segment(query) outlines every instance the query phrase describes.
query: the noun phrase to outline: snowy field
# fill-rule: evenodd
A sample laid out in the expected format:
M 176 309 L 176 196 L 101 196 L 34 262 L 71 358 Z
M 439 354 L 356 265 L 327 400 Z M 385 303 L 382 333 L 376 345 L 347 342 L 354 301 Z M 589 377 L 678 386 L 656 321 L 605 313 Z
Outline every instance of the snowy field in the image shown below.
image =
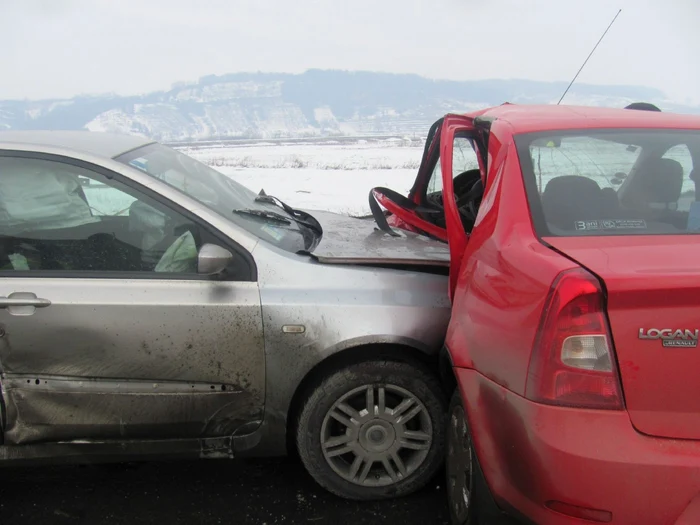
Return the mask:
M 377 186 L 385 186 L 404 194 L 408 192 L 416 176 L 425 143 L 421 139 L 397 138 L 337 142 L 333 141 L 298 143 L 273 143 L 263 142 L 241 146 L 185 146 L 178 149 L 226 174 L 257 193 L 262 189 L 294 207 L 332 211 L 345 214 L 360 215 L 369 213 L 368 196 L 370 189 Z
M 369 215 L 368 195 L 371 188 L 379 186 L 389 187 L 406 196 L 414 182 L 423 152 L 424 138 L 407 138 L 276 143 L 267 142 L 249 143 L 243 145 L 227 144 L 195 144 L 176 148 L 230 176 L 256 193 L 262 189 L 294 207 L 323 210 L 352 215 Z M 543 189 L 552 177 L 573 174 L 585 175 L 597 181 L 601 188 L 610 187 L 617 189 L 621 183 L 619 173 L 628 173 L 636 161 L 639 150 L 610 142 L 587 139 L 571 139 L 560 147 L 534 146 L 531 151 L 539 189 Z M 664 155 L 681 163 L 684 171 L 683 196 L 679 202 L 680 207 L 687 208 L 694 192 L 694 186 L 688 175 L 693 167 L 689 151 L 683 146 L 674 148 Z M 460 145 L 461 154 L 456 149 L 454 162 L 456 173 L 477 166 L 471 147 L 466 153 Z

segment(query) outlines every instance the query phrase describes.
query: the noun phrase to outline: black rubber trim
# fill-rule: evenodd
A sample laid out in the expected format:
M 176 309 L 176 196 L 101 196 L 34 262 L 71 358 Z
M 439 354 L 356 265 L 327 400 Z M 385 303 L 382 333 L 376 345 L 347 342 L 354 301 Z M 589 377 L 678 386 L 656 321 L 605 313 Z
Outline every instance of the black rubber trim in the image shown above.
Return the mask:
M 375 200 L 372 192 L 377 191 L 399 206 L 413 212 L 429 214 L 437 214 L 442 213 L 441 209 L 419 205 L 415 203 L 415 202 L 393 190 L 383 187 L 375 187 L 370 194 L 371 200 Z
M 537 525 L 537 524 L 522 516 L 518 518 L 513 517 L 514 509 L 508 509 L 512 512 L 507 513 L 499 507 L 492 495 L 487 483 L 477 455 L 475 452 L 474 492 L 479 495 L 479 507 L 478 514 L 479 522 L 490 525 Z
M 380 230 L 392 236 L 396 237 L 400 236 L 397 232 L 392 229 L 388 223 L 385 215 L 373 194 L 373 190 L 370 190 L 369 195 L 369 203 L 371 214 Z
M 482 115 L 474 118 L 474 126 L 480 136 L 482 148 L 481 152 L 483 163 L 486 168 L 488 174 L 488 149 L 491 132 L 491 127 L 493 123 L 498 118 L 488 115 Z
M 418 191 L 422 189 L 422 200 L 425 201 L 425 193 L 429 180 L 429 176 L 433 171 L 436 161 L 440 154 L 440 140 L 441 128 L 444 121 L 444 116 L 433 123 L 430 128 L 425 143 L 423 153 L 417 176 L 412 187 L 409 192 L 409 198 L 413 199 Z M 432 150 L 432 156 L 429 156 Z
M 369 204 L 372 215 L 380 230 L 396 237 L 401 236 L 396 231 L 392 229 L 388 223 L 387 219 L 375 197 L 374 192 L 380 193 L 399 206 L 412 212 L 428 214 L 437 214 L 442 213 L 442 210 L 418 205 L 406 197 L 393 190 L 383 187 L 376 187 L 369 191 Z
M 279 206 L 299 223 L 313 230 L 315 230 L 318 235 L 323 235 L 323 230 L 321 224 L 311 215 L 301 210 L 295 209 L 293 208 L 276 197 L 268 195 L 263 192 L 261 192 L 255 200 L 257 202 L 264 202 Z

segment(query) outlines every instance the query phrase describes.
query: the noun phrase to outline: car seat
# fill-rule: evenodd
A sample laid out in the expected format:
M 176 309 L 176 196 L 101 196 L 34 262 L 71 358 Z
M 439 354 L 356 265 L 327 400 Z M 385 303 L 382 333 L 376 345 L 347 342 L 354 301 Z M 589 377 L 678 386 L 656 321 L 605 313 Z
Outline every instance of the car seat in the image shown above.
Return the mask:
M 677 160 L 662 158 L 660 159 L 651 159 L 641 166 L 630 182 L 630 186 L 625 193 L 621 203 L 627 208 L 641 211 L 650 209 L 675 210 L 682 191 L 683 177 L 683 167 Z
M 618 195 L 616 190 L 611 187 L 606 187 L 601 189 L 602 205 L 601 211 L 603 215 L 603 218 L 613 219 L 614 218 L 619 218 L 620 206 Z
M 483 194 L 484 189 L 479 168 L 465 171 L 457 175 L 453 180 L 453 188 L 455 199 L 462 221 L 463 226 L 468 233 L 472 230 Z M 444 209 L 443 192 L 442 191 L 426 195 L 426 203 L 433 208 L 440 210 L 440 213 L 423 213 L 418 215 L 442 228 L 446 228 Z
M 141 262 L 144 271 L 152 271 L 160 261 L 165 251 L 175 243 L 185 232 L 190 232 L 198 248 L 202 243 L 196 226 L 188 220 L 176 221 L 172 215 L 167 215 L 159 210 L 141 201 L 134 201 L 129 208 L 129 230 L 138 237 L 136 241 L 141 251 Z
M 541 198 L 542 207 L 546 221 L 562 230 L 574 230 L 578 221 L 597 220 L 603 218 L 605 198 L 597 182 L 588 177 L 575 175 L 566 175 L 553 178 L 547 184 Z

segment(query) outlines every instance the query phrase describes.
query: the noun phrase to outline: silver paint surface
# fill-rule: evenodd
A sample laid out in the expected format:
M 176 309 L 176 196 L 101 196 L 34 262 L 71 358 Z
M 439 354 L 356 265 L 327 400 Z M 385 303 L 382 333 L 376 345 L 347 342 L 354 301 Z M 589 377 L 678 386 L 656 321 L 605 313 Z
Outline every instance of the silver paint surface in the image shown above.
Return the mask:
M 35 151 L 73 157 L 118 172 L 185 208 L 252 254 L 257 266 L 258 282 L 239 282 L 65 278 L 0 278 L 0 296 L 25 291 L 52 303 L 20 317 L 0 308 L 0 359 L 4 417 L 4 446 L 0 446 L 0 459 L 47 459 L 54 456 L 78 456 L 82 446 L 86 456 L 117 453 L 136 456 L 159 449 L 143 443 L 166 443 L 163 453 L 191 455 L 196 441 L 204 452 L 212 438 L 229 438 L 229 451 L 216 448 L 200 457 L 227 457 L 231 454 L 278 455 L 286 453 L 286 432 L 292 398 L 309 372 L 331 355 L 360 348 L 390 346 L 436 356 L 443 341 L 450 315 L 446 276 L 422 272 L 420 267 L 447 263 L 447 245 L 410 235 L 395 239 L 374 231 L 374 222 L 313 211 L 324 226 L 324 239 L 311 256 L 287 253 L 261 240 L 183 194 L 141 172 L 100 155 L 57 147 L 3 143 L 0 133 L 0 149 Z M 414 270 L 376 268 L 366 264 L 413 264 Z M 304 332 L 284 330 L 284 326 L 304 326 Z
M 285 435 L 292 396 L 306 375 L 323 360 L 339 352 L 369 346 L 378 350 L 384 346 L 417 351 L 429 356 L 437 356 L 445 336 L 450 314 L 446 277 L 415 271 L 318 263 L 311 257 L 289 255 L 260 243 L 252 253 L 259 265 L 259 281 L 263 310 L 267 367 L 267 387 L 265 417 L 261 431 L 263 435 L 259 450 L 252 452 L 274 456 L 285 450 Z M 300 334 L 285 333 L 281 327 L 288 324 L 304 324 L 307 330 Z
M 79 152 L 110 158 L 130 150 L 152 143 L 150 139 L 134 135 L 107 133 L 86 133 L 82 131 L 66 130 L 2 130 L 0 134 L 0 144 L 5 143 L 7 149 L 12 149 L 12 145 L 32 145 L 38 150 L 43 147 L 59 148 L 64 151 Z
M 57 439 L 127 438 L 148 436 L 211 437 L 232 434 L 238 425 L 259 417 L 263 407 L 264 362 L 261 311 L 256 283 L 100 279 L 0 278 L 0 289 L 31 290 L 41 297 L 51 298 L 51 305 L 26 316 L 2 314 L 0 324 L 6 335 L 0 339 L 0 361 L 3 371 L 3 391 L 7 412 L 6 443 L 24 443 Z M 123 380 L 148 381 L 154 387 L 143 389 L 137 383 Z M 194 385 L 204 382 L 209 392 L 200 393 Z
M 396 230 L 399 236 L 394 237 L 377 229 L 373 219 L 358 219 L 327 212 L 308 210 L 320 223 L 324 232 L 323 238 L 312 253 L 320 262 L 336 264 L 350 263 L 415 264 L 449 266 L 449 249 L 447 244 L 411 232 Z

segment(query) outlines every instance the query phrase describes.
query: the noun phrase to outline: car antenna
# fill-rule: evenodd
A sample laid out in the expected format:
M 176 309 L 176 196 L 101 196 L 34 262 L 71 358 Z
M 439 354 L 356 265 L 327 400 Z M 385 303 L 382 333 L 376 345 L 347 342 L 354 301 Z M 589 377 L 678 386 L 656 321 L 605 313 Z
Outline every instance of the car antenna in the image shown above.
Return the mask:
M 623 9 L 619 9 L 619 10 L 607 28 L 594 47 L 570 83 L 566 89 L 557 103 L 558 106 L 566 95 L 578 76 L 601 42 L 618 17 L 622 10 Z

